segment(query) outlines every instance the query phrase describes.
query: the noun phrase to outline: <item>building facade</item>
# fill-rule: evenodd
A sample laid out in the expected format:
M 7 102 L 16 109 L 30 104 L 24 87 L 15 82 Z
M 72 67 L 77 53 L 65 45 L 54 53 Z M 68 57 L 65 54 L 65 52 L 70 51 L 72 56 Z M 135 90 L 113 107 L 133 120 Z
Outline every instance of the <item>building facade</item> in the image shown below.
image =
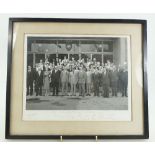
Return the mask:
M 117 66 L 122 64 L 127 61 L 127 39 L 125 38 L 110 38 L 102 37 L 104 38 L 86 37 L 79 38 L 59 37 L 28 37 L 27 40 L 27 64 L 34 67 L 36 63 L 39 63 L 41 59 L 42 60 L 44 61 L 47 57 L 50 63 L 52 63 L 55 59 L 59 59 L 63 60 L 65 56 L 67 59 L 71 60 L 73 56 L 75 60 L 81 59 L 84 58 L 86 62 L 87 58 L 93 59 L 94 58 L 101 63 L 106 63 L 108 59 L 109 60 L 115 64 Z

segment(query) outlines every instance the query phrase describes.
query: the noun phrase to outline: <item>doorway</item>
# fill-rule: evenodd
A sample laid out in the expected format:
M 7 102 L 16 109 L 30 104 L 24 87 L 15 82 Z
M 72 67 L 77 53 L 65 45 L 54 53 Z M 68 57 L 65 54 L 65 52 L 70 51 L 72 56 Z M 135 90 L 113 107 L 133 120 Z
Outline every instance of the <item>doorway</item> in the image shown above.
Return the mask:
M 36 54 L 35 57 L 35 63 L 39 63 L 41 59 L 44 63 L 45 59 L 45 54 Z
M 68 54 L 58 54 L 58 59 L 59 59 L 63 60 L 65 56 L 68 60 Z
M 95 58 L 97 62 L 103 63 L 102 62 L 102 55 L 100 54 L 93 54 L 92 57 L 93 60 Z
M 105 63 L 107 63 L 108 59 L 112 64 L 113 62 L 113 55 L 103 55 L 104 64 Z
M 81 54 L 81 59 L 84 59 L 85 62 L 87 62 L 87 59 L 91 59 L 91 54 L 90 54 L 86 53 L 88 54 Z
M 72 60 L 73 57 L 75 61 L 76 59 L 76 61 L 79 60 L 79 54 L 70 54 L 69 56 L 69 60 Z
M 33 67 L 33 54 L 28 54 L 27 57 L 27 66 L 29 66 Z
M 52 63 L 56 61 L 56 54 L 49 54 L 48 60 L 51 64 Z

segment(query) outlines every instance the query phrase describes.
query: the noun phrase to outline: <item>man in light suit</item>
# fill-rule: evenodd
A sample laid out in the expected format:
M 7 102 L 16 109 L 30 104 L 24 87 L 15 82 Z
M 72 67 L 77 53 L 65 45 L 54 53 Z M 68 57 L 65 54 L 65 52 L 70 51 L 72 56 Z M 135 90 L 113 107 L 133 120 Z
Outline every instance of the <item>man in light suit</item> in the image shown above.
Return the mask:
M 76 79 L 75 80 L 77 85 L 78 81 L 79 76 L 78 78 L 79 74 L 79 70 L 78 66 L 75 66 L 75 71 L 74 69 Z
M 78 82 L 79 78 L 79 70 L 78 66 L 76 66 L 74 71 L 75 75 L 75 88 L 76 86 L 75 91 L 77 91 Z
M 87 69 L 86 75 L 87 74 L 86 86 L 87 90 L 87 95 L 90 96 L 91 96 L 91 91 L 92 77 L 92 71 L 91 73 L 89 66 Z
M 68 95 L 68 88 L 69 76 L 69 72 L 68 72 L 66 67 L 63 67 L 63 71 L 62 71 L 60 76 L 61 80 L 62 88 L 62 95 Z
M 87 76 L 86 73 L 84 69 L 84 67 L 80 67 L 79 76 L 79 82 L 78 80 L 79 88 L 79 96 L 83 96 L 84 98 L 85 94 L 85 85 Z
M 71 96 L 76 96 L 76 78 L 75 69 L 73 68 L 71 72 L 69 74 L 69 80 L 71 87 Z

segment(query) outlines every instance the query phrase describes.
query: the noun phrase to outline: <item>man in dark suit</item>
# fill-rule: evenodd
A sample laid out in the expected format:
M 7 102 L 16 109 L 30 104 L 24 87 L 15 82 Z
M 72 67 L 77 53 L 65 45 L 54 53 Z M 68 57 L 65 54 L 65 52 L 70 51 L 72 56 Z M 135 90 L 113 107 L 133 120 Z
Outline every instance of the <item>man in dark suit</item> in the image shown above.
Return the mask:
M 36 96 L 40 95 L 41 96 L 42 96 L 42 92 L 43 82 L 43 72 L 41 68 L 39 67 L 37 72 L 36 70 L 35 79 L 35 84 Z
M 32 97 L 33 93 L 33 88 L 34 76 L 33 72 L 30 65 L 29 67 L 28 65 L 27 76 L 27 95 L 31 95 Z
M 117 91 L 118 77 L 118 73 L 115 66 L 113 66 L 110 76 L 111 82 L 112 92 L 112 96 L 117 96 Z
M 127 97 L 128 96 L 127 93 L 128 79 L 128 72 L 126 68 L 125 68 L 121 71 L 120 75 L 121 87 L 122 93 L 122 97 L 126 96 Z
M 118 71 L 118 79 L 117 88 L 117 92 L 121 92 L 121 76 L 122 68 L 119 64 L 118 68 L 117 73 Z
M 95 71 L 92 76 L 93 84 L 94 92 L 94 96 L 99 96 L 99 89 L 100 79 L 100 75 L 98 70 L 96 67 Z
M 59 71 L 57 66 L 55 66 L 54 70 L 52 72 L 51 76 L 51 80 L 53 88 L 53 96 L 56 96 L 54 95 L 58 96 L 59 87 L 60 77 L 60 71 Z
M 109 92 L 110 82 L 109 73 L 106 68 L 103 68 L 102 77 L 102 88 L 103 92 L 102 93 L 103 97 L 109 97 Z

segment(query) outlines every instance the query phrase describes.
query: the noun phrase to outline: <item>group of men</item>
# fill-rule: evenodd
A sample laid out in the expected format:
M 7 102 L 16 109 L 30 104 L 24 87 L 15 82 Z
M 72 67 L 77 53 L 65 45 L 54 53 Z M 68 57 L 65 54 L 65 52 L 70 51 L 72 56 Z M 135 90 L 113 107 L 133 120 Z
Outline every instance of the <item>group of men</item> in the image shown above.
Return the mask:
M 63 60 L 59 59 L 60 60 L 55 60 L 51 63 L 50 63 L 47 58 L 44 63 L 41 59 L 38 65 L 37 63 L 35 69 L 28 65 L 27 76 L 27 95 L 31 95 L 36 94 L 36 96 L 40 95 L 41 96 L 43 95 L 44 77 L 44 72 L 48 70 L 49 90 L 49 96 L 51 92 L 53 96 L 57 96 L 59 95 L 66 96 L 70 95 L 74 96 L 78 95 L 79 96 L 93 96 L 91 95 L 98 96 L 108 97 L 111 96 L 117 96 L 119 91 L 119 94 L 120 92 L 122 97 L 127 97 L 128 78 L 128 74 L 127 65 L 125 62 L 121 67 L 120 65 L 117 67 L 112 63 L 109 60 L 104 64 L 99 63 L 101 62 L 97 62 L 95 58 L 93 60 L 89 59 L 86 60 L 82 59 L 77 60 L 77 61 L 72 58 L 72 60 L 69 60 L 65 57 Z M 34 92 L 33 90 L 35 90 L 35 94 Z

